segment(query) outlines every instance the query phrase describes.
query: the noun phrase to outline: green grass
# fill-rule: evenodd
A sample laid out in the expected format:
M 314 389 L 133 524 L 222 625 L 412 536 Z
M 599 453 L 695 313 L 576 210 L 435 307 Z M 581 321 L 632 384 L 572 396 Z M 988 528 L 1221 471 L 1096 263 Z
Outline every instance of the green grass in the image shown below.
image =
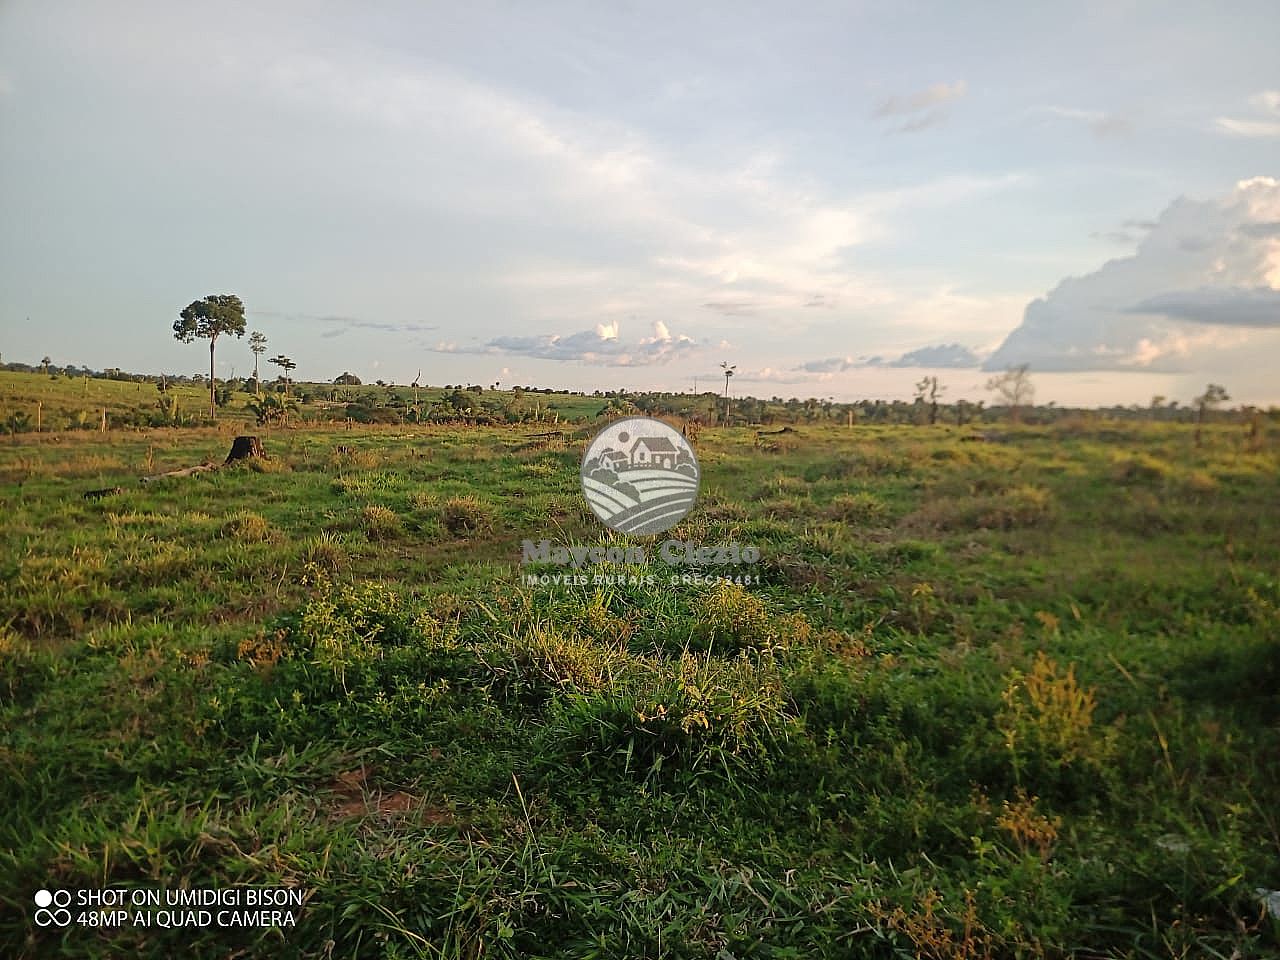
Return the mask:
M 192 426 L 206 423 L 209 409 L 208 385 L 170 382 L 167 394 L 159 393 L 156 383 L 146 380 L 96 378 L 0 370 L 0 432 L 36 432 L 37 423 L 44 433 L 62 434 L 101 430 L 104 410 L 108 431 L 147 426 Z M 425 412 L 455 391 L 437 387 L 379 386 L 375 384 L 348 386 L 301 381 L 292 383 L 291 396 L 302 399 L 291 419 L 312 423 L 345 422 L 349 404 L 371 407 L 395 406 L 395 419 L 404 419 L 415 400 Z M 481 394 L 464 393 L 478 405 L 488 401 L 550 422 L 592 420 L 607 404 L 605 399 L 568 393 L 494 391 L 486 388 Z M 252 391 L 234 390 L 227 404 L 218 408 L 218 419 L 226 429 L 255 424 L 256 416 L 248 405 L 254 398 Z M 277 389 L 263 371 L 262 392 Z
M 1264 915 L 1254 888 L 1280 889 L 1280 460 L 1273 446 L 1250 452 L 1238 428 L 1211 428 L 1199 449 L 1183 425 L 1011 429 L 1002 443 L 965 443 L 955 428 L 805 427 L 770 450 L 749 429 L 702 432 L 703 497 L 674 536 L 759 545 L 763 586 L 524 588 L 519 540 L 602 541 L 576 486 L 585 430 L 431 428 L 260 430 L 272 461 L 141 486 L 136 477 L 225 455 L 235 422 L 216 429 L 17 436 L 0 440 L 0 803 L 0 954 L 7 956 L 733 957 L 1268 956 L 1280 948 L 1278 921 Z M 217 886 L 296 885 L 310 896 L 297 930 L 46 931 L 32 925 L 33 890 L 108 886 Z M 121 495 L 84 501 L 83 491 L 119 485 Z M 664 577 L 673 571 L 656 564 L 617 572 Z

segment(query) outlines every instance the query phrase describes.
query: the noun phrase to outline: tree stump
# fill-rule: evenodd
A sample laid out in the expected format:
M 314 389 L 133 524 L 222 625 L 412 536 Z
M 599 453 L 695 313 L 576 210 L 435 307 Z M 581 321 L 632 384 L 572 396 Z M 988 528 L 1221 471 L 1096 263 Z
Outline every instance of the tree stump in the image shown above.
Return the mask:
M 229 464 L 237 460 L 266 456 L 259 438 L 255 436 L 238 436 L 234 439 L 233 444 L 224 464 Z

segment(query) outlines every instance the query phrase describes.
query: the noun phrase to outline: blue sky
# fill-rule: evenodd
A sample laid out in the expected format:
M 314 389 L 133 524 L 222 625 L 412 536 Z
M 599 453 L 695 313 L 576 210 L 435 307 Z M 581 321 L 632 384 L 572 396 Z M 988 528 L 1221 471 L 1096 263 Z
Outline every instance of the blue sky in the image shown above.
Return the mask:
M 593 389 L 709 387 L 722 359 L 738 364 L 737 390 L 768 396 L 907 397 L 920 376 L 938 374 L 954 397 L 981 398 L 990 369 L 1030 362 L 1041 399 L 1073 404 L 1144 403 L 1155 393 L 1187 401 L 1213 379 L 1243 402 L 1280 403 L 1280 21 L 1272 3 L 1106 3 L 588 4 L 332 4 L 42 3 L 0 2 L 0 348 L 4 357 L 178 372 L 201 370 L 201 349 L 174 342 L 169 329 L 181 306 L 205 293 L 238 292 L 271 348 L 296 358 L 299 378 L 329 379 L 348 369 L 367 379 L 525 383 Z M 247 341 L 219 345 L 221 373 L 250 369 Z

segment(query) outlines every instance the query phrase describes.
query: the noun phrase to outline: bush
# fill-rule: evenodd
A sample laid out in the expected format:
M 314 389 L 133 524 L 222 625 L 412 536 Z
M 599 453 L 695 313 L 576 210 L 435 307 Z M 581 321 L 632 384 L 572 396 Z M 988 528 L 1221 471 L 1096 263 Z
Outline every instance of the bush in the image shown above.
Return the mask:
M 1172 474 L 1172 468 L 1166 462 L 1146 453 L 1140 453 L 1116 459 L 1111 475 L 1116 482 L 1124 484 L 1150 484 L 1163 482 Z
M 222 528 L 222 537 L 249 542 L 272 542 L 279 539 L 279 533 L 264 516 L 248 511 L 240 511 L 230 516 Z
M 1096 700 L 1092 690 L 1078 685 L 1072 664 L 1064 670 L 1041 650 L 1029 673 L 1010 672 L 1002 698 L 1003 706 L 997 717 L 997 726 L 1002 734 L 1017 778 L 1028 772 L 1032 778 L 1047 778 L 1050 783 L 1067 767 L 1098 767 L 1107 754 L 1110 743 L 1108 733 L 1095 730 L 1093 722 Z
M 451 535 L 458 536 L 466 536 L 485 531 L 491 528 L 494 518 L 494 512 L 491 505 L 473 496 L 449 498 L 440 509 L 440 520 Z
M 773 663 L 760 663 L 745 655 L 729 660 L 685 654 L 675 661 L 660 659 L 636 662 L 636 669 L 615 678 L 607 687 L 591 692 L 571 691 L 551 701 L 544 734 L 546 755 L 581 770 L 581 764 L 617 767 L 645 779 L 660 776 L 664 770 L 732 770 L 741 775 L 760 775 L 768 769 L 770 760 L 800 727 L 790 708 L 780 671 Z
M 304 565 L 313 565 L 318 568 L 330 571 L 338 569 L 348 556 L 344 543 L 334 534 L 326 531 L 310 537 L 303 541 L 300 558 Z
M 700 599 L 695 614 L 695 640 L 701 641 L 698 647 L 735 650 L 748 648 L 764 651 L 784 650 L 810 639 L 814 633 L 810 625 L 800 614 L 776 615 L 769 610 L 764 601 L 746 589 L 733 583 L 724 582 L 715 586 Z
M 887 507 L 877 496 L 865 491 L 850 494 L 839 494 L 834 497 L 824 512 L 832 519 L 846 524 L 871 524 L 883 522 L 887 515 Z
M 361 523 L 367 537 L 371 540 L 384 540 L 393 539 L 403 534 L 403 527 L 401 519 L 394 510 L 380 505 L 371 504 L 364 506 L 361 512 Z

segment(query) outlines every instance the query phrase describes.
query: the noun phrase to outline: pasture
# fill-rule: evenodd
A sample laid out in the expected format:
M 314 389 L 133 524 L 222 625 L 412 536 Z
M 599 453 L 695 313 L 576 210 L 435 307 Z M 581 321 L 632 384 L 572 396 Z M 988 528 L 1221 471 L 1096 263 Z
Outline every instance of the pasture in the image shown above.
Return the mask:
M 1189 425 L 1093 422 L 1000 428 L 993 442 L 970 442 L 959 427 L 803 426 L 762 443 L 752 428 L 702 430 L 700 501 L 672 537 L 758 546 L 757 584 L 662 585 L 675 570 L 654 559 L 613 586 L 527 586 L 520 564 L 522 538 L 615 545 L 579 493 L 578 467 L 593 426 L 258 428 L 270 458 L 140 487 L 137 477 L 225 456 L 231 434 L 251 428 L 24 434 L 0 439 L 0 952 L 6 956 L 613 957 L 1261 957 L 1280 949 L 1280 921 L 1263 906 L 1280 875 L 1280 455 L 1234 426 L 1212 425 L 1195 447 Z M 285 931 L 34 929 L 31 894 L 40 887 L 292 885 L 308 896 L 299 927 Z M 118 486 L 122 493 L 85 501 L 85 490 Z

